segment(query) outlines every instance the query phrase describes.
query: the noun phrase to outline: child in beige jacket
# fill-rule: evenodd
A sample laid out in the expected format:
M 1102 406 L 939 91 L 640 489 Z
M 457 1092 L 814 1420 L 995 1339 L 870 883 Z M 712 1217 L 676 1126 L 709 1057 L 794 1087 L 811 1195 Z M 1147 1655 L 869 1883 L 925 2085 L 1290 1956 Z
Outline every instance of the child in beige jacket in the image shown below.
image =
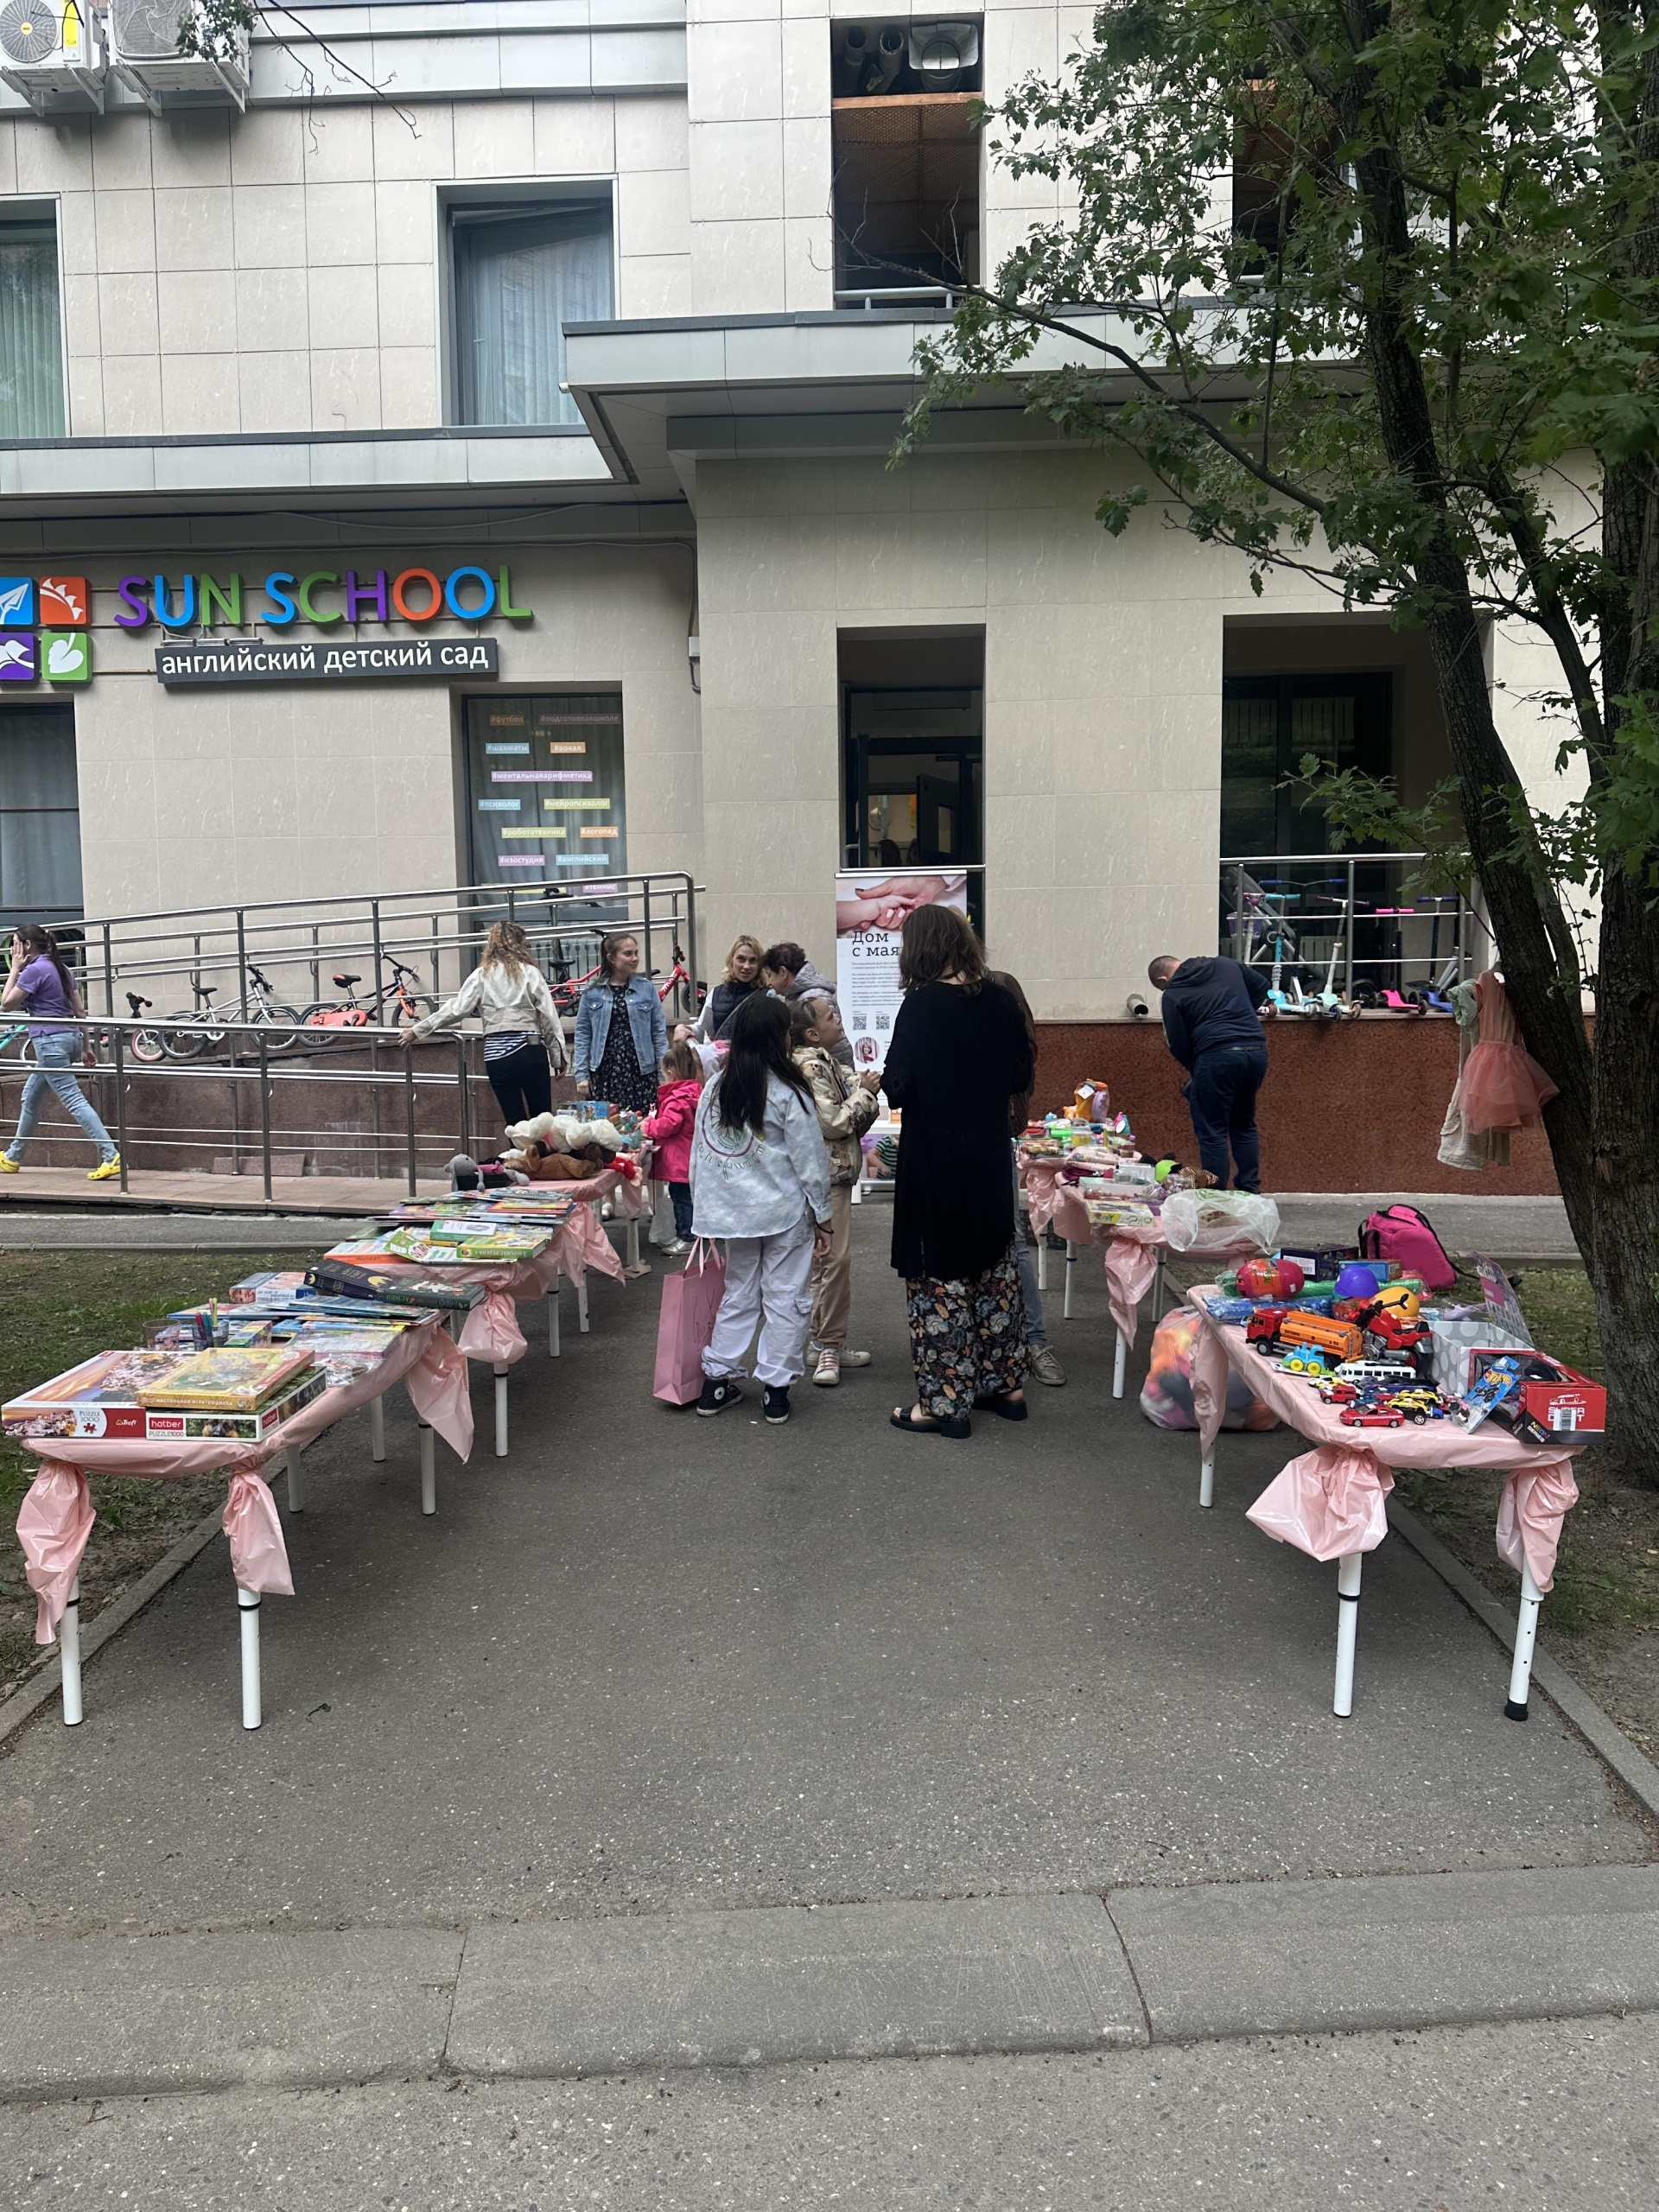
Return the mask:
M 830 1158 L 832 1243 L 828 1252 L 815 1257 L 811 1278 L 813 1300 L 812 1336 L 817 1356 L 811 1380 L 819 1387 L 836 1387 L 842 1366 L 861 1367 L 870 1363 L 870 1353 L 845 1348 L 850 1302 L 850 1211 L 852 1191 L 862 1170 L 861 1139 L 877 1116 L 880 1076 L 872 1070 L 852 1080 L 834 1053 L 845 1040 L 845 1030 L 832 1001 L 808 995 L 791 1006 L 791 1057 L 810 1086 Z

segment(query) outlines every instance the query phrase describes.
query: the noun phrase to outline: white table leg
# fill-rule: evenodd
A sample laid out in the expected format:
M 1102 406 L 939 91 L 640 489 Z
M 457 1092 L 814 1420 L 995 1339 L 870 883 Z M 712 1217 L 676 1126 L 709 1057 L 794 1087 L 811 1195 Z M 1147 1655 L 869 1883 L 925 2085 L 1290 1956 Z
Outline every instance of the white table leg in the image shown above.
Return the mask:
M 59 1626 L 63 1721 L 67 1727 L 79 1725 L 84 1718 L 79 1612 L 79 1580 L 75 1578 Z
M 385 1427 L 384 1398 L 377 1397 L 371 1401 L 369 1408 L 371 1452 L 372 1459 L 377 1463 L 384 1462 L 386 1457 Z
M 1363 1554 L 1344 1555 L 1339 1561 L 1338 1580 L 1338 1641 L 1333 1711 L 1338 1717 L 1351 1717 L 1353 1707 L 1353 1686 L 1360 1589 Z
M 495 1456 L 505 1456 L 508 1452 L 508 1372 L 507 1367 L 499 1365 L 494 1368 Z
M 290 1446 L 283 1455 L 286 1474 L 287 1500 L 289 1514 L 297 1514 L 304 1510 L 303 1481 L 299 1465 L 299 1452 Z M 384 1451 L 375 1456 L 384 1458 Z
M 1112 1395 L 1115 1400 L 1121 1400 L 1124 1395 L 1128 1343 L 1120 1329 L 1116 1335 L 1115 1362 Z
M 1210 1453 L 1201 1458 L 1199 1503 L 1201 1507 L 1208 1509 L 1213 1507 L 1215 1473 L 1214 1446 Z
M 428 1516 L 436 1512 L 434 1433 L 430 1424 L 419 1422 L 421 1505 L 423 1514 Z
M 259 1620 L 260 1596 L 238 1585 L 237 1594 L 240 1624 L 242 1716 L 244 1730 L 257 1730 L 262 1724 L 262 1697 Z
M 626 1264 L 631 1269 L 637 1269 L 640 1264 L 639 1223 L 637 1216 L 627 1219 L 626 1235 Z
M 1039 1292 L 1046 1292 L 1047 1287 L 1047 1268 L 1048 1240 L 1047 1230 L 1045 1229 L 1036 1236 L 1036 1281 Z
M 1071 1319 L 1072 1312 L 1072 1294 L 1076 1260 L 1076 1247 L 1069 1239 L 1065 1245 L 1065 1267 L 1063 1308 L 1063 1318 Z
M 560 1274 L 556 1268 L 547 1293 L 548 1320 L 548 1346 L 550 1357 L 561 1357 Z
M 1155 1329 L 1162 1316 L 1165 1289 L 1165 1281 L 1163 1262 L 1160 1255 L 1156 1263 L 1153 1289 L 1152 1325 Z
M 1529 1567 L 1523 1563 L 1522 1576 L 1522 1595 L 1516 1628 L 1513 1661 L 1505 1717 L 1523 1723 L 1529 1717 L 1529 1682 L 1540 1607 L 1543 1599 Z
M 577 1305 L 580 1333 L 588 1333 L 589 1328 L 588 1287 L 586 1274 L 577 1287 Z
M 850 1203 L 855 1205 L 862 1204 L 865 1177 L 863 1162 L 861 1159 L 860 1173 L 852 1187 Z

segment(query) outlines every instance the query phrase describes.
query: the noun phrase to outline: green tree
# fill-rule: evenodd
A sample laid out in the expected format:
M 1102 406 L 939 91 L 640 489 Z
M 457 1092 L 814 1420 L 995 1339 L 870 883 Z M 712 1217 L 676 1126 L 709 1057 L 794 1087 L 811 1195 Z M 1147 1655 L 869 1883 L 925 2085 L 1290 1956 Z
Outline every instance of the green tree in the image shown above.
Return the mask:
M 1116 456 L 1099 519 L 1115 533 L 1152 502 L 1202 540 L 1237 549 L 1253 576 L 1285 566 L 1319 577 L 1345 606 L 1379 607 L 1427 636 L 1451 745 L 1452 817 L 1485 901 L 1522 1039 L 1560 1088 L 1545 1122 L 1568 1214 L 1593 1281 L 1610 1382 L 1611 1448 L 1632 1478 L 1659 1483 L 1659 0 L 1128 0 L 1097 13 L 1091 40 L 1058 82 L 1030 78 L 985 117 L 995 160 L 1058 182 L 1065 215 L 1039 226 L 922 353 L 927 381 L 898 456 L 925 437 L 931 410 L 1004 379 L 1063 432 Z M 1552 810 L 1530 809 L 1494 721 L 1482 642 L 1491 620 L 1527 623 L 1554 648 L 1564 791 L 1584 791 Z M 1422 833 L 1390 791 L 1330 777 L 1316 785 L 1337 820 Z M 1585 976 L 1562 894 L 1574 885 L 1599 897 L 1599 958 Z M 1598 990 L 1593 1046 L 1580 1014 L 1584 983 Z

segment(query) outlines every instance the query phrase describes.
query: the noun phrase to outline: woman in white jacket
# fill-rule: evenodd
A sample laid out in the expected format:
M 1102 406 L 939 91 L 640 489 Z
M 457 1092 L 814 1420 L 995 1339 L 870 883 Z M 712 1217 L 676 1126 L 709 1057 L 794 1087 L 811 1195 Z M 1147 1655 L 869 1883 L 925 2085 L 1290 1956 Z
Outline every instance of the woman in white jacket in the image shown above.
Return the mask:
M 544 976 L 536 964 L 526 933 L 519 924 L 506 921 L 491 927 L 479 963 L 454 995 L 404 1033 L 410 1041 L 418 1041 L 476 1013 L 481 1020 L 485 1040 L 485 1072 L 508 1126 L 551 1111 L 551 1075 L 566 1071 L 568 1058 L 564 1037 Z
M 744 1001 L 729 1021 L 729 1053 L 699 1101 L 690 1160 L 695 1235 L 727 1240 L 726 1287 L 702 1363 L 705 1381 L 696 1411 L 712 1416 L 742 1399 L 738 1383 L 759 1325 L 754 1372 L 763 1387 L 763 1417 L 775 1426 L 790 1419 L 789 1385 L 804 1372 L 804 1352 L 811 1312 L 810 1277 L 815 1251 L 830 1248 L 832 1219 L 829 1160 L 810 1088 L 788 1054 L 789 1011 L 780 997 L 755 995 Z

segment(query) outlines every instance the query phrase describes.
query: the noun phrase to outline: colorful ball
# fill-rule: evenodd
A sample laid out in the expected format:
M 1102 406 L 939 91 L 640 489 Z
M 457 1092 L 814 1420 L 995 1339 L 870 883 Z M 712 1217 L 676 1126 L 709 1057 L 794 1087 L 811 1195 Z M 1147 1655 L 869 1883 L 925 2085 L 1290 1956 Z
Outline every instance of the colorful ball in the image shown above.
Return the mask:
M 1336 1280 L 1335 1293 L 1338 1298 L 1375 1298 L 1377 1287 L 1376 1275 L 1370 1267 L 1359 1262 L 1351 1262 L 1343 1267 Z

